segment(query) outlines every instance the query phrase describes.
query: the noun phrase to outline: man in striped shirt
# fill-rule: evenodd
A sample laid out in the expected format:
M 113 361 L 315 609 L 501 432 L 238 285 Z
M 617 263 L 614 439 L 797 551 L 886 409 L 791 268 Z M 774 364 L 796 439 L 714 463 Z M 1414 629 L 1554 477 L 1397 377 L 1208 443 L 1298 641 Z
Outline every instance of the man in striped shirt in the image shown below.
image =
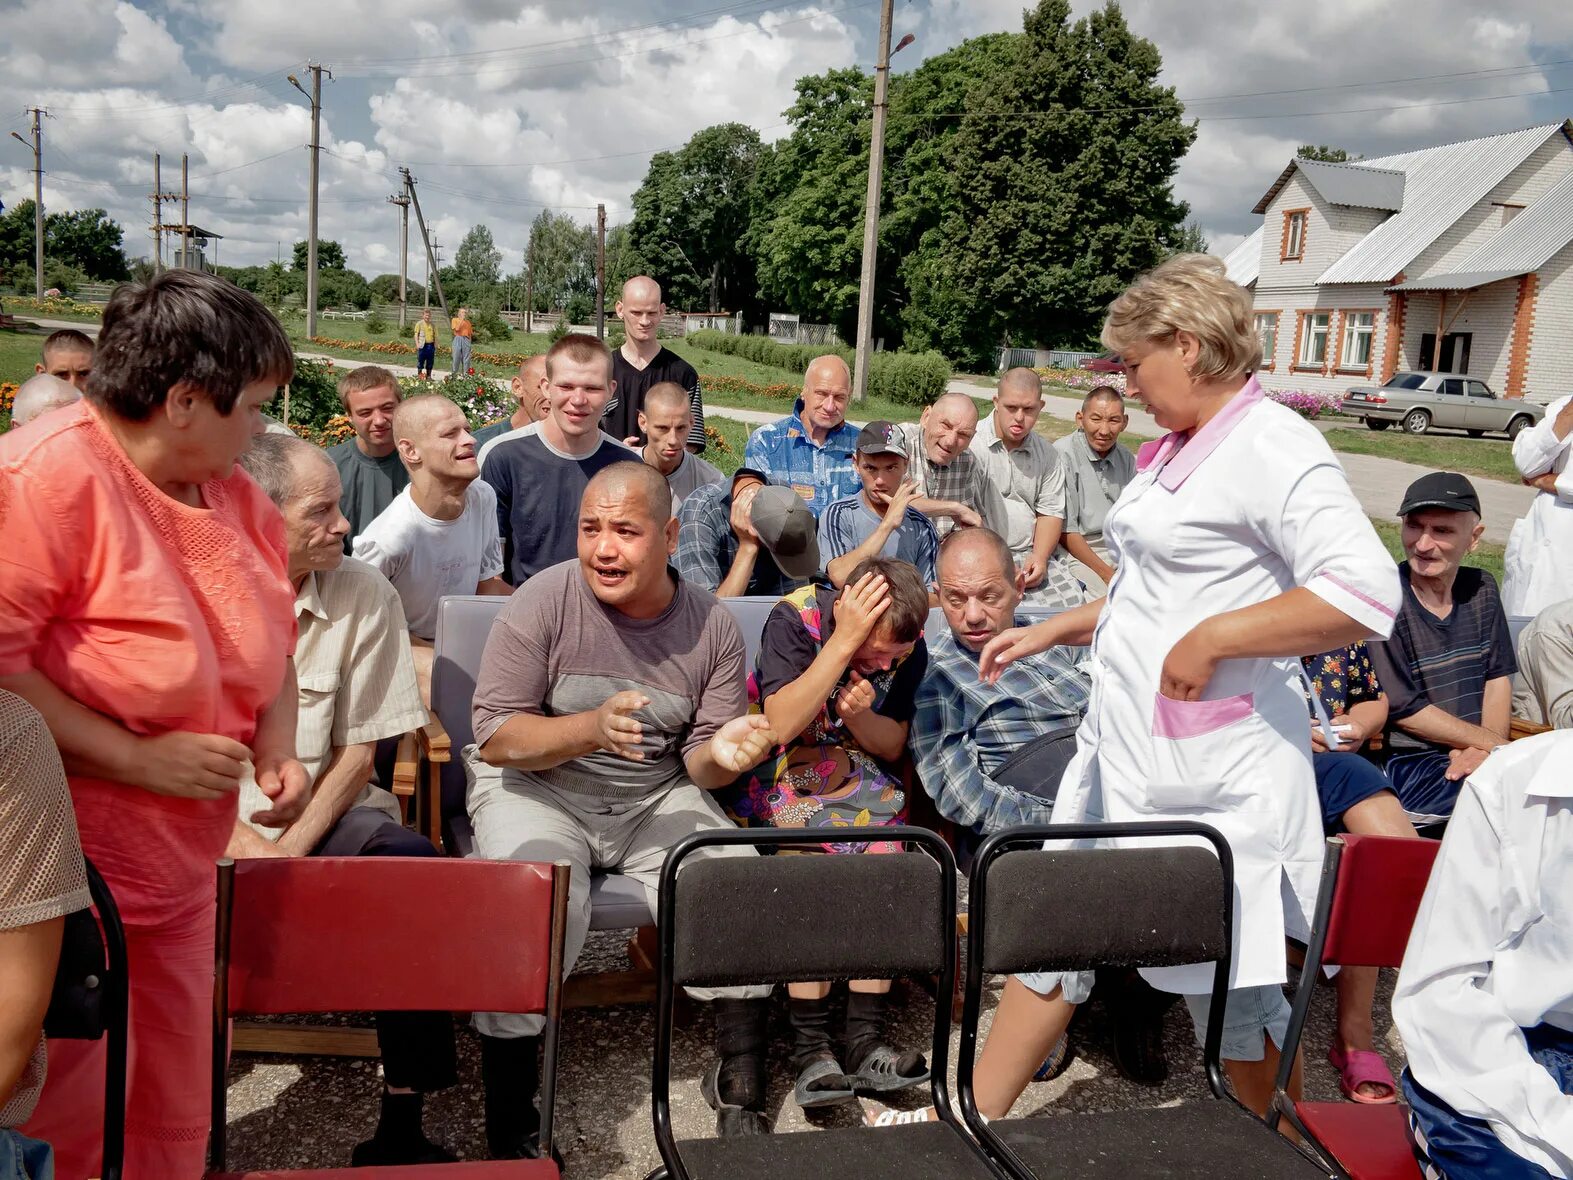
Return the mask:
M 1392 752 L 1386 769 L 1402 804 L 1417 826 L 1450 817 L 1464 778 L 1477 769 L 1491 750 L 1509 740 L 1512 682 L 1517 666 L 1496 580 L 1482 569 L 1461 567 L 1463 559 L 1477 547 L 1483 533 L 1478 494 L 1460 473 L 1438 472 L 1422 477 L 1409 487 L 1399 511 L 1406 560 L 1399 567 L 1404 599 L 1390 639 L 1369 645 L 1379 681 L 1389 696 L 1388 746 Z

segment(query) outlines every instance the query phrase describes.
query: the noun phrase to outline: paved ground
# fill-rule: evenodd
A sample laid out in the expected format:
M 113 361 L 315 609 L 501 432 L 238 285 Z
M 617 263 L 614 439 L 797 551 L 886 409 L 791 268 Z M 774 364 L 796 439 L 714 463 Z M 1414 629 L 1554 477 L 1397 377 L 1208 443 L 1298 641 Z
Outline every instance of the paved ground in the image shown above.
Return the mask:
M 622 1007 L 571 1012 L 565 1020 L 558 1106 L 560 1140 L 571 1180 L 638 1180 L 659 1163 L 651 1132 L 649 1085 L 654 1028 L 652 1007 Z M 353 1145 L 370 1134 L 376 1119 L 377 1063 L 357 1060 L 240 1055 L 232 1067 L 230 1093 L 230 1169 L 343 1166 Z M 1180 1004 L 1170 1011 L 1164 1029 L 1171 1076 L 1163 1086 L 1149 1089 L 1129 1083 L 1115 1071 L 1106 1051 L 1107 1019 L 1096 1001 L 1081 1014 L 1071 1033 L 1078 1057 L 1060 1079 L 1030 1086 L 1013 1113 L 1019 1116 L 1176 1105 L 1209 1100 L 1188 1016 Z M 428 1133 L 467 1159 L 484 1158 L 477 1041 L 461 1028 L 461 1085 L 428 1101 Z M 711 1061 L 712 1027 L 703 1005 L 696 1005 L 697 1017 L 676 1038 L 672 1086 L 674 1119 L 679 1139 L 713 1135 L 715 1118 L 698 1094 L 698 1079 Z M 790 1100 L 790 1078 L 784 1064 L 788 1043 L 783 1010 L 777 1012 L 771 1060 L 771 1107 L 781 1132 L 811 1132 L 814 1125 L 846 1126 L 860 1119 L 859 1106 L 841 1107 L 811 1124 Z M 1332 988 L 1319 988 L 1305 1042 L 1308 1094 L 1322 1100 L 1337 1099 L 1336 1079 L 1325 1059 L 1332 1011 Z M 899 1043 L 917 1045 L 926 1039 L 933 1004 L 920 989 L 909 987 Z M 1386 975 L 1377 1003 L 1379 1042 L 1396 1072 L 1402 1061 L 1388 1015 L 1391 975 Z M 618 936 L 596 934 L 586 952 L 586 961 L 606 969 L 623 961 Z M 999 991 L 989 989 L 987 1023 Z M 922 1092 L 913 1091 L 905 1105 L 919 1105 Z

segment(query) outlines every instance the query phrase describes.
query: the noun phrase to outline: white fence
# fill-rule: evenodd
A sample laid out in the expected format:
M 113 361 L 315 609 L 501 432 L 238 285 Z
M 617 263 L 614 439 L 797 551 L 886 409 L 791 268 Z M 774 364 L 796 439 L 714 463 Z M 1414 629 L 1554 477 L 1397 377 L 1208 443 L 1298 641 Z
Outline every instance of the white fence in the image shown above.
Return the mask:
M 1010 368 L 1025 367 L 1077 368 L 1086 360 L 1094 359 L 1099 353 L 1073 351 L 1015 348 L 1002 348 L 999 357 L 998 370 L 1002 372 Z

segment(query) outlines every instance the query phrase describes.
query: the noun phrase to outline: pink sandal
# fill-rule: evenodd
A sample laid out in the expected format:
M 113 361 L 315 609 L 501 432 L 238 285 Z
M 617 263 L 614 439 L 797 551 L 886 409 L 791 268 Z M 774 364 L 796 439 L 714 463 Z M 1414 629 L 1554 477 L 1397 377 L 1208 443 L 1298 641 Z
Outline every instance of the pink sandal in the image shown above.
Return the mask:
M 1387 1105 L 1397 1103 L 1397 1082 L 1387 1064 L 1380 1054 L 1371 1050 L 1353 1050 L 1346 1053 L 1336 1044 L 1329 1049 L 1328 1059 L 1339 1073 L 1340 1090 L 1349 1101 L 1372 1105 Z M 1374 1096 L 1361 1093 L 1359 1088 L 1362 1084 L 1385 1087 L 1386 1095 Z

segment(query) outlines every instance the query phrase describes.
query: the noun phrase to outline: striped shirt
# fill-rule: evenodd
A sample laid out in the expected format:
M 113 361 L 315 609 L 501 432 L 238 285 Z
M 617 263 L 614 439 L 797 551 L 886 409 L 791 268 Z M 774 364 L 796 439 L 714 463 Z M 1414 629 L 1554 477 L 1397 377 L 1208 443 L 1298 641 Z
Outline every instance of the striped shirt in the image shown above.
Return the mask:
M 818 541 L 821 562 L 826 565 L 832 560 L 853 552 L 877 530 L 885 515 L 869 507 L 863 493 L 832 502 L 824 511 L 819 520 Z M 938 538 L 933 522 L 914 508 L 908 507 L 903 520 L 888 536 L 878 556 L 895 558 L 913 564 L 927 586 L 935 582 Z
M 790 416 L 757 428 L 749 438 L 742 466 L 760 472 L 770 484 L 790 487 L 807 502 L 817 518 L 833 501 L 860 493 L 861 481 L 852 463 L 859 430 L 844 421 L 830 432 L 823 446 L 813 442 L 806 433 L 801 417 L 803 402 L 799 397 Z
M 919 690 L 909 740 L 919 776 L 941 815 L 959 825 L 990 833 L 1021 824 L 1050 822 L 1053 803 L 998 782 L 992 776 L 1022 746 L 1052 730 L 1082 719 L 1090 700 L 1090 678 L 1076 666 L 1085 656 L 1084 649 L 1056 647 L 1006 665 L 996 685 L 980 681 L 976 654 L 962 646 L 947 627 L 927 636 L 930 663 Z M 1029 626 L 1035 620 L 1017 617 L 1015 626 Z
M 1460 568 L 1453 586 L 1453 608 L 1446 618 L 1439 618 L 1421 604 L 1412 591 L 1408 561 L 1398 566 L 1402 590 L 1402 605 L 1389 640 L 1369 642 L 1378 681 L 1389 696 L 1389 743 L 1394 752 L 1448 749 L 1396 729 L 1394 724 L 1432 705 L 1470 724 L 1481 725 L 1485 685 L 1490 681 L 1515 675 L 1517 666 L 1506 618 L 1495 580 L 1489 573 L 1475 568 Z

